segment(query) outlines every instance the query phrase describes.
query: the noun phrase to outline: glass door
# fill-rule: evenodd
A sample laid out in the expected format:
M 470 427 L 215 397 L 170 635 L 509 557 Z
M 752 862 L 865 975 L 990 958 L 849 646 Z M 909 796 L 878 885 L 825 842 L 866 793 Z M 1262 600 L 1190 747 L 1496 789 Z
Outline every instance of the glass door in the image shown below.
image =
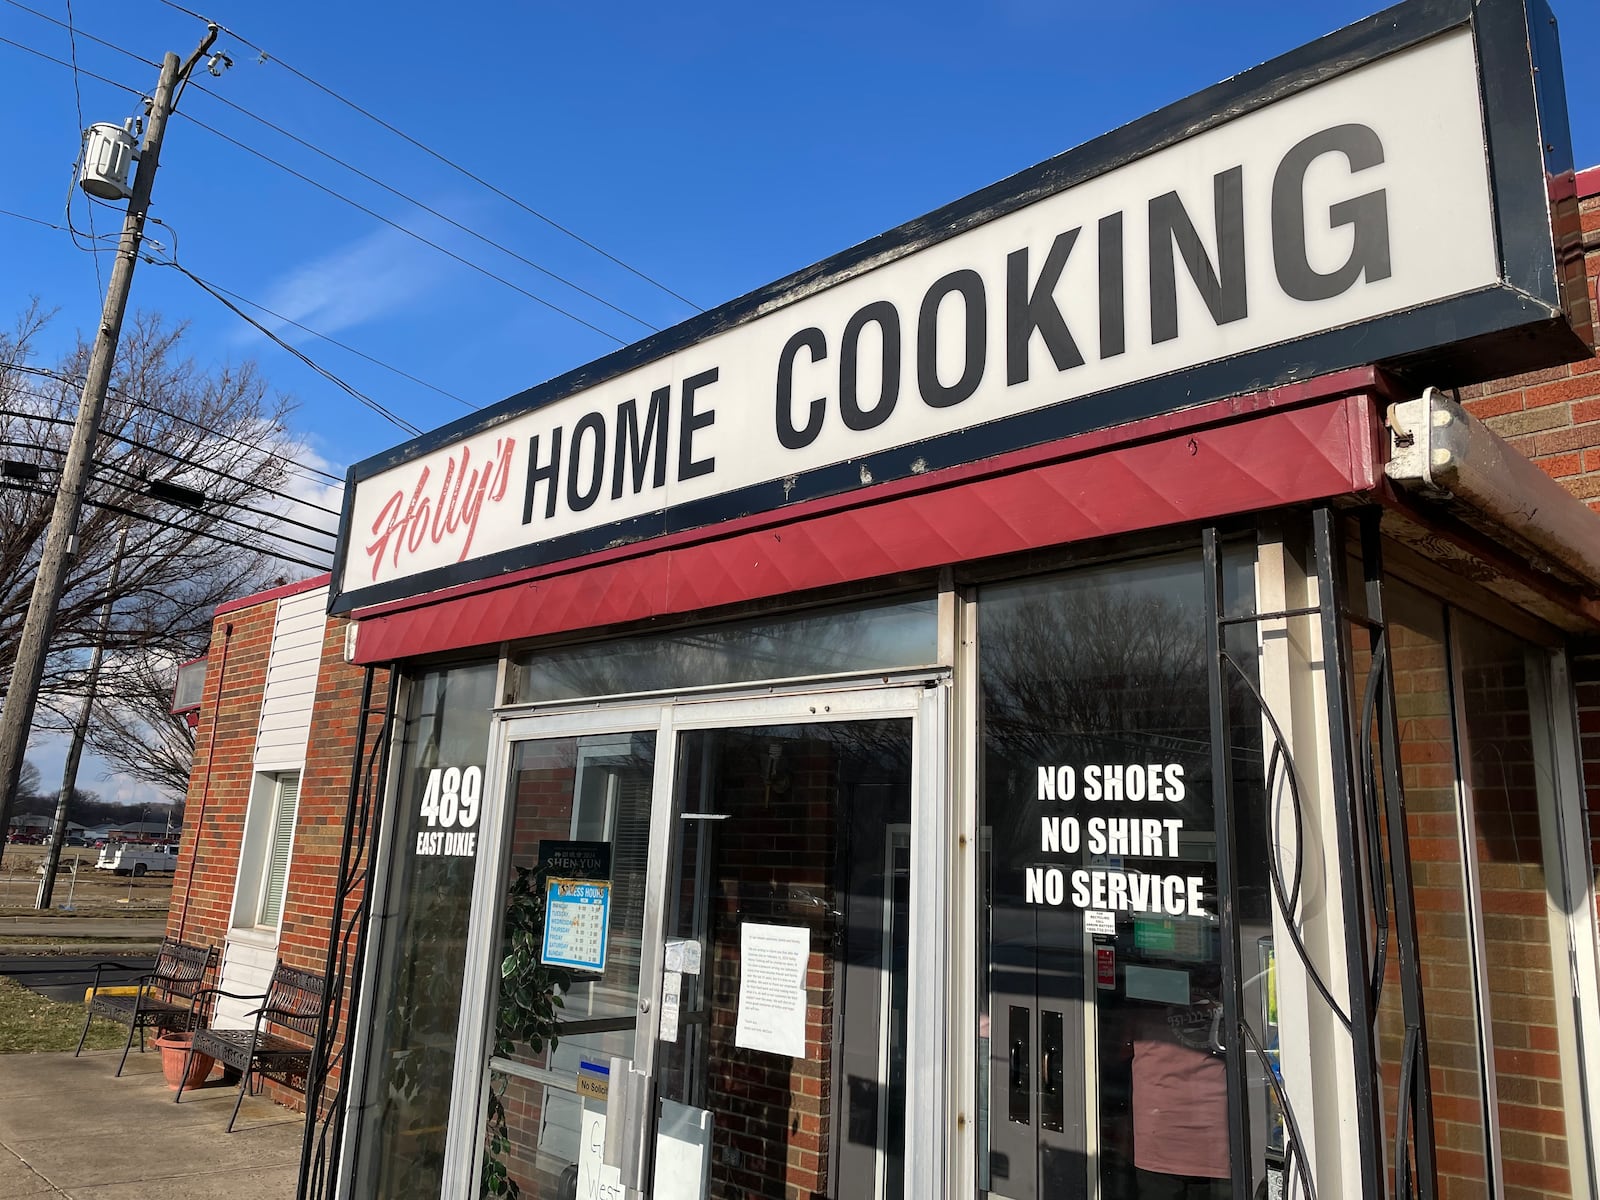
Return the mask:
M 652 1195 L 661 1200 L 806 1196 L 868 1200 L 906 1196 L 906 1068 L 910 987 L 910 837 L 916 749 L 913 716 L 725 725 L 678 733 L 657 1063 L 659 1110 Z
M 596 1194 L 612 1065 L 636 1060 L 650 881 L 652 801 L 656 786 L 660 708 L 654 705 L 506 723 L 496 740 L 489 776 L 505 781 L 486 807 L 484 833 L 489 863 L 474 896 L 468 977 L 480 981 L 481 998 L 468 983 L 463 1025 L 478 1044 L 458 1058 L 455 1105 L 477 1137 L 454 1147 L 454 1170 L 447 1168 L 445 1195 L 472 1194 L 470 1179 L 478 1177 L 477 1193 L 547 1200 Z
M 907 1089 L 942 1088 L 942 987 L 912 989 L 912 978 L 942 979 L 942 846 L 932 828 L 942 810 L 943 687 L 919 680 L 909 685 L 607 708 L 504 722 L 489 775 L 505 782 L 486 807 L 484 839 L 501 854 L 476 891 L 468 975 L 488 981 L 473 1020 L 465 1020 L 455 1082 L 457 1116 L 478 1134 L 455 1145 L 444 1195 L 514 1195 L 523 1200 L 791 1197 L 868 1200 L 926 1194 L 916 1183 L 938 1169 L 919 1161 Z

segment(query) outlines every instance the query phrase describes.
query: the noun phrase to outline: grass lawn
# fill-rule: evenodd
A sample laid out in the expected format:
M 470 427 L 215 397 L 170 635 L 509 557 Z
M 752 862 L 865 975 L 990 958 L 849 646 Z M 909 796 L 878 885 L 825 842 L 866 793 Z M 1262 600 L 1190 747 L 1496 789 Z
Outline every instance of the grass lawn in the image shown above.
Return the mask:
M 74 1050 L 83 1027 L 85 1012 L 83 1005 L 56 1002 L 36 994 L 9 979 L 0 977 L 0 1053 L 67 1051 Z M 84 1049 L 107 1049 L 119 1047 L 126 1043 L 127 1029 L 110 1021 L 98 1020 L 90 1030 Z

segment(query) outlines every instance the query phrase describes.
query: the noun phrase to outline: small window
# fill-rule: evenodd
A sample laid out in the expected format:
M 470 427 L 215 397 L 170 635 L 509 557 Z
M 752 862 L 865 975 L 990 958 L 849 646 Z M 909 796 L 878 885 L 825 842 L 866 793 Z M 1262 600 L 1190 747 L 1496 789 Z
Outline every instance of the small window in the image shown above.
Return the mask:
M 234 927 L 276 929 L 281 917 L 297 814 L 300 777 L 298 772 L 258 775 L 242 846 L 234 912 Z
M 294 831 L 298 800 L 299 774 L 288 774 L 277 779 L 261 894 L 256 923 L 261 926 L 275 926 L 279 923 Z

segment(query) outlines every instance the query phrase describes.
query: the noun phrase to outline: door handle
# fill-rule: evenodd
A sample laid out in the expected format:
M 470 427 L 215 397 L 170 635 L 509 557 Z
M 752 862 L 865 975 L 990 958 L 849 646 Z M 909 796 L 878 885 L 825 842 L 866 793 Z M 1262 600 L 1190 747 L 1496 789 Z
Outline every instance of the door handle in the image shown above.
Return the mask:
M 1040 1014 L 1040 1125 L 1044 1130 L 1061 1131 L 1064 1127 L 1064 1021 L 1061 1011 L 1042 1010 Z
M 1008 1117 L 1012 1122 L 1026 1125 L 1031 1122 L 1031 1009 L 1019 1006 L 1009 1006 Z
M 643 1174 L 649 1168 L 648 1151 L 653 1123 L 651 1119 L 652 1080 L 648 1075 L 635 1069 L 631 1060 L 613 1056 L 606 1110 L 606 1129 L 602 1158 L 605 1165 L 618 1168 L 622 1180 L 628 1187 L 636 1189 L 643 1186 Z

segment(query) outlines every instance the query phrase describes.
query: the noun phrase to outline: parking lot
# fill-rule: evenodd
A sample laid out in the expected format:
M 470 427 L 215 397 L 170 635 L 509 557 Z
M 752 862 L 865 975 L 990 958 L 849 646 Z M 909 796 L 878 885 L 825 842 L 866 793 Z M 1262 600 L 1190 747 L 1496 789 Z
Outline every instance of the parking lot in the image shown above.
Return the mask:
M 120 876 L 94 868 L 100 852 L 92 847 L 68 847 L 63 850 L 51 906 L 56 911 L 107 914 L 132 910 L 166 910 L 172 891 L 174 876 L 169 873 L 148 874 L 142 877 Z M 47 847 L 35 845 L 7 844 L 0 865 L 0 913 L 32 912 L 39 882 L 38 868 L 45 860 Z

